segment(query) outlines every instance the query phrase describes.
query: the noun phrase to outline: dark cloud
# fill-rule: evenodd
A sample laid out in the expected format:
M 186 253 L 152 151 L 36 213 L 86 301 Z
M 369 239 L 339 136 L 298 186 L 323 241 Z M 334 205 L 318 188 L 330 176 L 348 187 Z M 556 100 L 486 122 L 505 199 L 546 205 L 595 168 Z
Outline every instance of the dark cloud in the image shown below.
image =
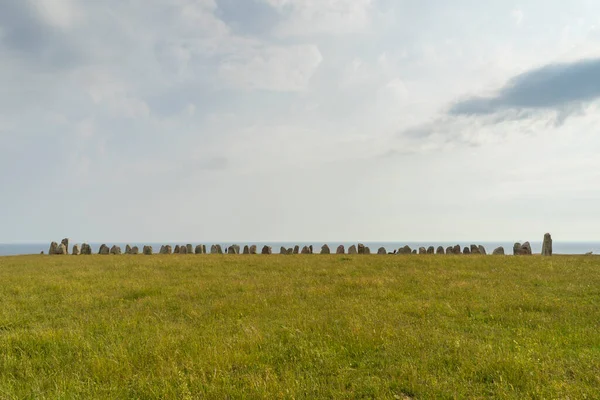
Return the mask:
M 557 110 L 564 114 L 571 114 L 569 110 L 576 111 L 583 104 L 594 100 L 600 97 L 600 59 L 587 59 L 571 63 L 553 64 L 526 72 L 511 79 L 496 95 L 489 97 L 472 97 L 455 103 L 449 110 L 450 115 L 484 115 L 507 111 L 514 111 L 526 114 L 533 110 Z
M 17 56 L 24 58 L 32 65 L 63 67 L 71 65 L 77 61 L 80 57 L 66 34 L 55 29 L 40 18 L 40 13 L 27 1 L 0 1 L 0 38 L 0 44 Z

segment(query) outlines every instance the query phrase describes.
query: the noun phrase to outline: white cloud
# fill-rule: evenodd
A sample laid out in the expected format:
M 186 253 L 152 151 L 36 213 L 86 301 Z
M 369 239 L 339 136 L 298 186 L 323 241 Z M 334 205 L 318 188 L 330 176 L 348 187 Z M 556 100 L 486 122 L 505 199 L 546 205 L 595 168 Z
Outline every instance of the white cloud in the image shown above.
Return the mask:
M 83 11 L 76 0 L 48 0 L 44 1 L 28 0 L 48 23 L 55 27 L 63 29 L 67 29 L 71 27 L 83 18 Z
M 219 69 L 219 74 L 225 81 L 234 86 L 250 89 L 261 89 L 275 91 L 302 91 L 306 89 L 312 76 L 323 59 L 318 48 L 312 45 L 297 45 L 284 47 L 278 46 L 271 46 L 251 51 L 244 57 L 234 57 L 222 63 Z
M 520 9 L 516 8 L 518 9 L 514 9 L 511 13 L 511 16 L 513 20 L 516 25 L 521 25 L 522 22 L 524 18 L 524 12 Z

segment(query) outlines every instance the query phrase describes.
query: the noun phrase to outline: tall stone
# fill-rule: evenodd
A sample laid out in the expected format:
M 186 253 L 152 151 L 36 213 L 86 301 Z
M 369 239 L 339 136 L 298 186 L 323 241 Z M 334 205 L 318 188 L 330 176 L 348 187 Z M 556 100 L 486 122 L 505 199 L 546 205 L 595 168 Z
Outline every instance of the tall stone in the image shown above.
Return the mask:
M 420 247 L 419 250 L 419 254 L 425 254 L 427 253 L 427 249 L 424 247 Z
M 69 240 L 68 238 L 64 238 L 61 242 L 65 247 L 66 251 L 64 254 L 69 254 L 68 250 L 69 248 Z
M 81 254 L 84 255 L 90 255 L 92 254 L 92 250 L 90 245 L 86 243 L 83 243 L 81 247 Z
M 152 255 L 153 253 L 153 247 L 151 246 L 144 246 L 143 249 L 143 254 L 146 255 Z
M 331 254 L 331 252 L 329 246 L 326 244 L 324 244 L 321 248 L 321 254 L 325 254 L 327 255 Z
M 503 247 L 499 247 L 495 249 L 492 254 L 495 255 L 505 255 L 505 251 Z
M 294 253 L 293 254 L 294 249 L 292 248 L 288 248 L 287 250 L 287 254 L 289 255 L 293 255 Z
M 205 254 L 203 253 L 203 249 L 202 245 L 197 245 L 195 248 L 195 254 L 199 255 L 200 254 Z
M 473 244 L 470 245 L 470 250 L 471 254 L 475 255 L 479 255 L 480 253 L 479 247 L 477 245 Z
M 110 250 L 110 254 L 117 255 L 121 255 L 122 253 L 121 248 L 119 246 L 113 245 L 111 249 Z
M 132 247 L 131 251 L 131 255 L 139 255 L 139 247 L 137 246 L 133 246 L 135 247 Z
M 310 250 L 308 246 L 303 246 L 302 251 L 301 249 L 301 254 L 310 254 Z
M 194 250 L 192 244 L 187 244 L 186 246 L 187 254 L 194 254 Z
M 250 249 L 248 245 L 245 245 L 243 249 L 243 254 L 247 254 L 246 255 L 250 254 Z
M 365 254 L 365 245 L 361 243 L 359 243 L 357 247 L 357 250 L 358 254 Z
M 110 249 L 106 244 L 102 244 L 99 249 L 99 254 L 102 255 L 109 255 L 110 253 Z
M 398 250 L 398 254 L 401 254 L 408 255 L 412 254 L 412 250 L 409 245 L 405 245 L 405 246 L 401 248 Z
M 445 253 L 445 251 L 443 247 L 441 246 L 439 246 L 436 251 L 436 254 L 440 255 L 444 255 Z
M 552 239 L 550 233 L 546 233 L 544 236 L 541 255 L 544 256 L 552 256 L 553 252 L 552 243 Z
M 130 255 L 131 253 L 131 247 L 128 243 L 125 248 L 125 253 L 126 255 Z
M 463 254 L 468 255 L 472 254 L 471 253 L 470 249 L 469 247 L 465 247 L 463 251 Z
M 309 254 L 313 254 L 313 245 L 310 245 L 308 246 L 309 250 Z
M 51 243 L 48 254 L 51 255 L 56 255 L 58 250 L 58 244 L 55 242 L 51 242 Z
M 261 254 L 265 255 L 269 255 L 272 254 L 272 248 L 270 246 L 264 245 L 262 249 Z
M 384 247 L 380 247 L 378 250 L 377 254 L 380 255 L 387 255 L 387 252 L 385 248 Z
M 453 248 L 453 254 L 458 255 L 460 255 L 462 253 L 461 250 L 461 246 L 459 245 L 455 245 Z
M 364 254 L 366 255 L 370 255 L 371 253 L 371 251 L 369 247 L 367 245 L 364 250 Z
M 348 254 L 354 255 L 359 253 L 358 252 L 357 249 L 355 245 L 352 245 L 348 250 Z
M 257 246 L 255 245 L 251 245 L 249 249 L 251 255 L 256 255 L 258 253 Z
M 287 249 L 283 246 L 281 246 L 280 249 L 280 254 L 285 255 L 287 255 L 288 254 Z
M 76 243 L 73 247 L 72 252 L 73 255 L 80 255 L 81 253 L 81 247 L 77 244 Z
M 61 243 L 57 248 L 56 255 L 67 255 L 68 253 L 68 251 L 64 243 Z
M 522 245 L 521 250 L 521 255 L 532 255 L 532 251 L 531 246 L 529 242 L 526 242 Z
M 181 250 L 181 246 L 180 245 L 176 245 L 173 251 L 173 254 L 180 254 Z
M 481 255 L 487 255 L 487 253 L 485 247 L 481 245 L 479 245 L 478 248 Z
M 187 255 L 188 251 L 186 250 L 188 250 L 186 246 L 185 245 L 181 245 L 183 246 L 180 246 L 179 250 L 179 254 L 183 255 Z
M 453 253 L 453 248 L 454 247 L 451 246 L 447 247 L 446 251 L 446 255 L 452 255 Z
M 337 247 L 336 254 L 345 254 L 345 247 L 343 245 L 340 245 Z
M 434 246 L 429 246 L 427 249 L 427 254 L 433 254 L 435 253 L 435 249 Z
M 295 245 L 294 248 L 293 254 L 298 254 L 300 253 L 300 249 L 299 245 Z
M 240 255 L 240 247 L 241 246 L 233 244 L 235 245 L 231 245 L 228 249 L 228 254 Z
M 518 243 L 518 242 L 513 245 L 513 255 L 521 255 L 522 244 Z

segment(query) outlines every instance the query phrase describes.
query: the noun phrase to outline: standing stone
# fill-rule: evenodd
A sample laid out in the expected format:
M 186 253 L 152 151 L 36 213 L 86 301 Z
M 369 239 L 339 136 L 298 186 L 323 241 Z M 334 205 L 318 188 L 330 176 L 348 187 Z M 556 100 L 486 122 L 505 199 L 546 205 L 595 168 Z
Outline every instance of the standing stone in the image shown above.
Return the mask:
M 331 252 L 329 246 L 326 244 L 324 244 L 321 248 L 321 254 L 325 254 L 327 255 L 331 254 Z
M 250 249 L 248 245 L 245 245 L 243 249 L 243 254 L 250 254 Z
M 365 254 L 365 248 L 364 244 L 359 243 L 357 249 L 358 254 Z
M 287 249 L 285 247 L 281 246 L 280 249 L 280 254 L 287 255 L 288 253 Z
M 192 244 L 187 244 L 186 246 L 187 254 L 194 254 L 194 250 Z
M 110 254 L 117 255 L 121 255 L 122 253 L 121 248 L 119 246 L 113 245 L 113 246 L 110 250 Z
M 433 254 L 435 253 L 435 249 L 434 246 L 429 246 L 427 250 L 427 254 Z
M 479 255 L 480 253 L 479 247 L 477 245 L 473 244 L 470 245 L 470 250 L 471 254 L 475 255 Z
M 412 253 L 410 254 L 416 255 L 417 254 L 417 250 L 416 249 L 412 250 Z
M 426 248 L 424 247 L 420 247 L 419 250 L 419 254 L 426 254 L 427 252 Z
M 313 254 L 313 245 L 309 245 L 309 254 Z
M 174 254 L 180 254 L 181 252 L 181 247 L 180 245 L 176 245 L 173 251 Z
M 270 246 L 264 245 L 262 249 L 261 254 L 265 255 L 269 255 L 272 254 L 272 248 Z
M 505 255 L 505 251 L 503 247 L 499 247 L 497 248 L 493 251 L 493 255 Z
M 58 250 L 58 244 L 55 242 L 51 242 L 51 243 L 48 254 L 51 255 L 56 255 Z
M 522 244 L 518 243 L 518 242 L 513 245 L 513 255 L 521 255 Z
M 445 253 L 445 251 L 443 247 L 441 246 L 439 246 L 436 251 L 436 254 L 440 255 L 444 255 Z
M 108 246 L 106 244 L 102 244 L 99 249 L 99 254 L 102 255 L 108 255 L 110 254 L 110 250 Z
M 471 254 L 470 249 L 469 247 L 465 247 L 463 251 L 463 254 L 468 255 L 470 255 Z
M 378 250 L 377 254 L 380 255 L 387 255 L 387 252 L 385 248 L 384 247 L 380 247 Z
M 336 254 L 345 254 L 345 247 L 343 245 L 340 245 L 337 247 Z
M 57 248 L 56 255 L 67 255 L 68 253 L 68 251 L 64 243 L 61 243 Z
M 173 249 L 171 245 L 166 245 L 165 244 L 162 255 L 163 254 L 169 255 L 173 254 Z
M 252 255 L 256 255 L 257 253 L 257 246 L 255 245 L 251 245 L 249 249 L 250 254 Z
M 125 248 L 125 253 L 126 255 L 130 255 L 131 253 L 131 247 L 128 243 Z
M 68 253 L 69 245 L 69 240 L 68 238 L 64 238 L 61 242 L 65 247 L 66 251 L 64 254 L 70 254 Z
M 131 253 L 133 255 L 138 255 L 139 253 L 139 248 L 138 246 L 134 246 L 133 248 L 132 246 Z
M 552 256 L 553 252 L 552 243 L 552 239 L 550 233 L 545 233 L 542 247 L 542 251 L 541 255 L 544 256 Z
M 195 248 L 195 254 L 199 255 L 200 254 L 205 254 L 203 253 L 203 249 L 202 245 L 197 245 Z
M 370 255 L 371 253 L 371 251 L 369 247 L 367 245 L 364 250 L 364 254 L 366 255 Z
M 86 243 L 82 245 L 82 254 L 87 255 L 92 255 L 92 249 L 90 245 Z
M 301 254 L 310 254 L 310 250 L 308 246 L 304 246 L 301 251 Z
M 232 254 L 239 255 L 240 253 L 240 246 L 234 244 L 228 248 L 228 254 Z
M 479 245 L 478 248 L 481 255 L 487 255 L 487 253 L 485 247 L 481 245 Z
M 451 246 L 447 247 L 446 251 L 446 255 L 452 255 L 453 253 L 453 248 L 454 247 Z
M 293 250 L 295 249 L 291 248 L 288 248 L 287 250 L 287 254 L 289 255 L 293 255 Z
M 521 255 L 532 255 L 532 251 L 531 246 L 529 242 L 526 242 L 522 245 L 521 250 Z
M 460 255 L 461 253 L 461 246 L 459 245 L 455 245 L 453 248 L 453 254 Z
M 187 255 L 187 247 L 185 245 L 181 245 L 179 250 L 179 254 L 186 255 Z
M 398 254 L 401 254 L 408 255 L 412 254 L 412 250 L 409 245 L 405 245 L 405 246 L 401 248 L 398 250 Z
M 221 245 L 217 244 L 215 244 L 211 246 L 211 254 L 223 254 L 223 251 Z
M 298 254 L 300 253 L 300 249 L 299 245 L 295 245 L 294 248 L 293 254 Z
M 144 246 L 143 249 L 143 254 L 146 255 L 151 255 L 153 254 L 153 250 L 152 246 Z
M 357 249 L 355 245 L 352 245 L 348 250 L 348 254 L 354 255 L 359 253 L 358 252 Z
M 72 252 L 73 255 L 80 255 L 81 253 L 81 249 L 79 245 L 77 244 L 76 243 L 73 247 Z

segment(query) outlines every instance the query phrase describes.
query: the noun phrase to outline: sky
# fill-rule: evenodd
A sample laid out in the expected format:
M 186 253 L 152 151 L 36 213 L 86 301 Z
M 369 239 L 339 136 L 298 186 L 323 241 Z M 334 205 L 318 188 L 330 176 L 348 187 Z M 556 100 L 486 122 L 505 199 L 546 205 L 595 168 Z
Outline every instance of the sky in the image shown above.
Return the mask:
M 540 240 L 547 231 L 557 240 L 600 240 L 600 2 L 593 0 L 486 0 L 103 0 L 0 0 L 0 242 L 42 242 L 69 237 L 76 241 L 383 241 Z

